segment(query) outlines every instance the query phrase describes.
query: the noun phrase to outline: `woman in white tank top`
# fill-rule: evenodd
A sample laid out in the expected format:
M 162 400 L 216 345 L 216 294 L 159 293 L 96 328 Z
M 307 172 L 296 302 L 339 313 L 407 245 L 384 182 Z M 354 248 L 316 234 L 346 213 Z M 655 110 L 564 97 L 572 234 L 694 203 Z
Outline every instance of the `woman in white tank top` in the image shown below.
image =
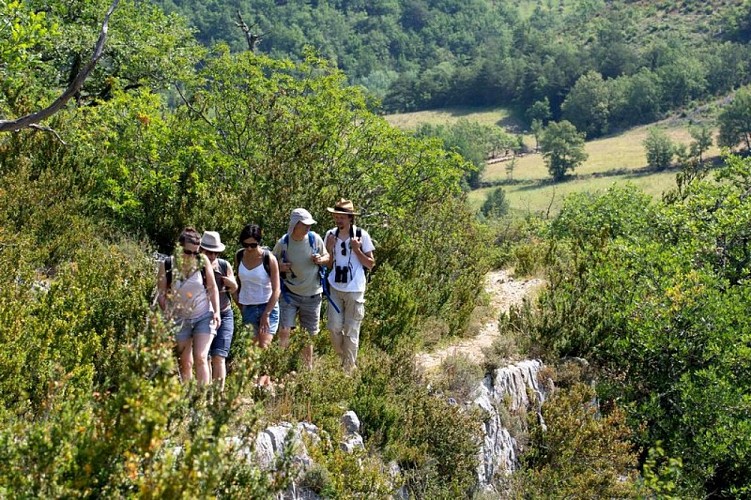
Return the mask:
M 258 225 L 251 224 L 244 227 L 240 234 L 239 241 L 243 247 L 242 251 L 238 252 L 236 265 L 239 286 L 238 301 L 242 309 L 243 325 L 251 325 L 255 332 L 254 341 L 262 348 L 266 348 L 277 330 L 279 321 L 279 310 L 278 301 L 280 293 L 279 272 L 277 260 L 271 252 L 261 246 L 262 230 Z
M 158 302 L 162 309 L 171 313 L 179 329 L 176 335 L 181 379 L 185 382 L 191 379 L 194 363 L 196 378 L 199 384 L 208 384 L 210 380 L 208 353 L 212 339 L 221 322 L 218 291 L 209 259 L 199 253 L 200 236 L 195 229 L 188 227 L 183 230 L 178 242 L 182 252 L 177 256 L 170 258 L 169 280 L 164 262 L 160 266 L 158 280 L 159 295 Z

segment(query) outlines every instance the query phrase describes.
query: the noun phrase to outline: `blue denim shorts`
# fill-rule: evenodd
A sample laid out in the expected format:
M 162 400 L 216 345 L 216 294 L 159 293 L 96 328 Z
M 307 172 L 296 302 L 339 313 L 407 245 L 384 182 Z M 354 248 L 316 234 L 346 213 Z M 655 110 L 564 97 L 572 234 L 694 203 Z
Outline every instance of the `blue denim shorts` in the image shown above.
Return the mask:
M 319 331 L 319 323 L 322 298 L 322 294 L 318 294 L 313 296 L 304 296 L 295 294 L 287 290 L 284 296 L 280 301 L 281 325 L 282 328 L 292 328 L 295 326 L 296 318 L 299 312 L 300 325 L 311 335 L 316 335 Z
M 234 328 L 234 314 L 231 307 L 226 310 L 221 312 L 221 324 L 211 344 L 209 352 L 209 356 L 217 356 L 225 358 L 228 356 L 233 336 Z
M 176 341 L 182 341 L 187 340 L 197 334 L 214 335 L 216 334 L 215 326 L 213 322 L 213 312 L 209 311 L 195 319 L 186 319 L 176 322 L 180 328 L 176 335 Z
M 242 316 L 243 326 L 252 325 L 254 329 L 254 333 L 257 337 L 260 324 L 260 319 L 268 304 L 258 304 L 256 305 L 242 305 Z M 279 325 L 279 305 L 277 303 L 271 313 L 269 319 L 270 328 L 269 332 L 272 336 L 276 333 Z

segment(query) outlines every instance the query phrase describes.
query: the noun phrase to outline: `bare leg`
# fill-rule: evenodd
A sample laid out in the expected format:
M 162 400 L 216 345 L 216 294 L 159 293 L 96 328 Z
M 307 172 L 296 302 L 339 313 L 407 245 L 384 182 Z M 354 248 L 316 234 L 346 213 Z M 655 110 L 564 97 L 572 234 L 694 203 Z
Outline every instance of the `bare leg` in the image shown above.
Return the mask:
M 308 343 L 302 350 L 302 356 L 305 363 L 308 369 L 312 371 L 313 365 L 313 354 L 314 352 L 312 343 Z
M 193 341 L 191 337 L 187 339 L 178 341 L 178 347 L 179 369 L 181 380 L 184 384 L 192 379 L 193 357 L 192 345 Z
M 211 356 L 211 362 L 212 376 L 213 380 L 220 384 L 220 390 L 223 390 L 226 377 L 226 367 L 225 358 L 221 356 Z
M 195 366 L 196 378 L 200 385 L 205 385 L 210 383 L 211 378 L 208 359 L 208 353 L 213 336 L 210 334 L 195 334 L 193 342 L 193 354 Z
M 269 345 L 272 339 L 273 339 L 273 335 L 266 333 L 258 333 L 254 338 L 254 342 L 262 349 L 266 349 Z
M 286 349 L 289 345 L 290 341 L 291 328 L 279 328 L 278 333 L 279 340 L 279 344 L 282 349 Z

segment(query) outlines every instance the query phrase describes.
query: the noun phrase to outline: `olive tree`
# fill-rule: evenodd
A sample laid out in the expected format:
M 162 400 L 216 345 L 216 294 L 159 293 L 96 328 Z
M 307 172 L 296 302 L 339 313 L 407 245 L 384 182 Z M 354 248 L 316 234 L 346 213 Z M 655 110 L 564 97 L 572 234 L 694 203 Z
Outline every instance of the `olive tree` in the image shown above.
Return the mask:
M 664 130 L 654 127 L 650 127 L 648 134 L 643 143 L 646 152 L 647 162 L 650 167 L 660 170 L 667 168 L 671 163 L 675 154 L 676 150 L 675 146 Z
M 732 148 L 743 142 L 747 151 L 751 153 L 751 87 L 745 87 L 737 91 L 732 102 L 723 109 L 718 118 L 719 126 L 719 131 L 718 144 L 725 147 Z
M 555 181 L 560 181 L 564 179 L 568 171 L 573 170 L 589 157 L 584 149 L 584 134 L 577 131 L 576 127 L 568 121 L 564 120 L 560 122 L 551 122 L 542 133 L 540 140 L 540 148 L 549 172 Z

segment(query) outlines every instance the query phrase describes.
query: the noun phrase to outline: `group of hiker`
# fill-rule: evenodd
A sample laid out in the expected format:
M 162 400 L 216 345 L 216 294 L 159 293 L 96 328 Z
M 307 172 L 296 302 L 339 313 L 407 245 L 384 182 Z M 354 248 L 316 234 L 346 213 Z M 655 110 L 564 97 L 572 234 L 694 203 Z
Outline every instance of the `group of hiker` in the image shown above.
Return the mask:
M 327 299 L 327 324 L 333 348 L 340 358 L 344 370 L 349 373 L 356 367 L 360 329 L 365 310 L 366 273 L 375 265 L 374 245 L 367 231 L 354 224 L 356 213 L 352 200 L 342 199 L 326 210 L 333 215 L 334 225 L 323 237 L 310 229 L 317 223 L 307 209 L 299 208 L 292 210 L 287 231 L 270 250 L 263 245 L 263 230 L 258 224 L 247 224 L 239 234 L 238 242 L 242 247 L 235 254 L 233 263 L 218 257 L 226 249 L 218 232 L 206 231 L 201 235 L 193 227 L 184 228 L 178 240 L 180 250 L 159 265 L 157 303 L 175 323 L 180 375 L 183 381 L 191 380 L 194 371 L 198 384 L 209 384 L 212 379 L 223 386 L 226 375 L 226 362 L 233 338 L 235 320 L 231 301 L 235 300 L 240 310 L 243 327 L 253 328 L 253 342 L 266 349 L 277 332 L 281 348 L 289 347 L 291 333 L 297 322 L 311 337 L 318 334 L 322 302 Z M 313 367 L 313 344 L 309 338 L 302 353 L 306 366 Z M 261 386 L 268 383 L 268 375 L 262 375 L 258 382 Z

